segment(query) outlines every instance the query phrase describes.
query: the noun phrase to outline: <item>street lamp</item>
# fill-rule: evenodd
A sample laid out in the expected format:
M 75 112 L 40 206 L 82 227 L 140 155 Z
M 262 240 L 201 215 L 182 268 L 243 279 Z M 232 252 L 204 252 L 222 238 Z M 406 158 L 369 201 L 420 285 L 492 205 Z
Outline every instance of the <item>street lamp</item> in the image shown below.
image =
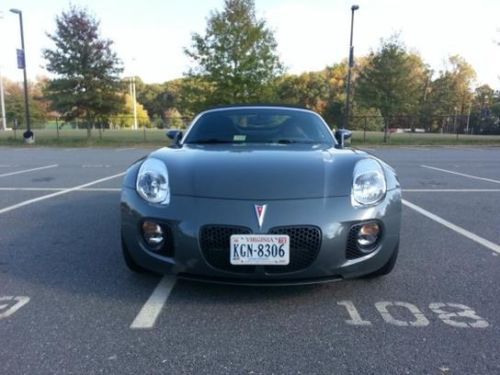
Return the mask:
M 10 9 L 10 13 L 11 12 L 18 15 L 20 24 L 21 46 L 21 50 L 18 50 L 18 68 L 23 69 L 24 83 L 25 114 L 25 117 L 27 129 L 23 135 L 26 143 L 33 143 L 34 139 L 34 135 L 31 130 L 30 115 L 29 111 L 28 94 L 28 87 L 26 67 L 24 36 L 23 24 L 22 11 L 17 9 Z
M 1 64 L 0 66 L 0 98 L 2 126 L 1 125 L 0 130 L 5 130 L 7 129 L 6 118 L 5 107 L 4 90 L 3 83 L 3 79 L 1 71 Z
M 5 107 L 4 90 L 3 83 L 3 79 L 1 71 L 2 67 L 1 62 L 0 63 L 0 101 L 2 120 L 2 125 L 0 128 L 0 130 L 5 130 L 7 129 L 6 118 Z M 0 19 L 4 18 L 3 17 L 3 13 L 4 12 L 0 11 Z
M 348 73 L 346 89 L 346 96 L 345 111 L 343 128 L 348 128 L 350 105 L 351 78 L 351 71 L 354 64 L 354 57 L 353 36 L 354 12 L 359 9 L 359 5 L 351 5 L 351 22 L 350 43 Z

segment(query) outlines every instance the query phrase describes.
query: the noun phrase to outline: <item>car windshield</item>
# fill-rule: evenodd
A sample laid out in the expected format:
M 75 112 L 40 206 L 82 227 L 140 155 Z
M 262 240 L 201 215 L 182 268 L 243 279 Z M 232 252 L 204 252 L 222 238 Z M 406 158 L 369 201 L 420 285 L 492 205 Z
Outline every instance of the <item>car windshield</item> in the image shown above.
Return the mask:
M 206 113 L 199 117 L 188 133 L 184 143 L 206 144 L 215 143 L 247 143 L 290 144 L 294 143 L 307 144 L 321 144 L 334 145 L 335 141 L 323 120 L 317 115 L 311 112 L 292 109 L 264 108 L 240 108 L 236 109 L 217 110 Z

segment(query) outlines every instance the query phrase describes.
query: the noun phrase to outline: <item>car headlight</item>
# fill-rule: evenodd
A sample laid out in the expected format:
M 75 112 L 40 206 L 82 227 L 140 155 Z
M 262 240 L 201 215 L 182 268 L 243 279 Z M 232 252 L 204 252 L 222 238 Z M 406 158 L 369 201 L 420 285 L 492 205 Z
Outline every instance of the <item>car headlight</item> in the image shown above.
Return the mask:
M 364 159 L 357 162 L 353 174 L 353 183 L 351 196 L 353 205 L 356 207 L 360 207 L 373 205 L 381 201 L 384 197 L 386 193 L 386 182 L 383 170 L 380 164 L 375 159 Z
M 170 194 L 167 168 L 163 162 L 154 158 L 149 158 L 144 161 L 139 170 L 136 183 L 136 190 L 142 198 L 151 203 L 155 203 L 168 204 L 170 201 Z

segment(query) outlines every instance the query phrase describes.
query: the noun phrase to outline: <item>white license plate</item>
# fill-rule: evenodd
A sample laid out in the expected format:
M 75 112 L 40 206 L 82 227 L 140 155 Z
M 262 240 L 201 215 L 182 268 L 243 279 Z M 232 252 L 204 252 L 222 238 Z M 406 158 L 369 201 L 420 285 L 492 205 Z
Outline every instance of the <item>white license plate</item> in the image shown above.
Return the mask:
M 238 234 L 230 236 L 230 263 L 233 265 L 288 265 L 290 252 L 290 239 L 288 235 L 239 235 Z

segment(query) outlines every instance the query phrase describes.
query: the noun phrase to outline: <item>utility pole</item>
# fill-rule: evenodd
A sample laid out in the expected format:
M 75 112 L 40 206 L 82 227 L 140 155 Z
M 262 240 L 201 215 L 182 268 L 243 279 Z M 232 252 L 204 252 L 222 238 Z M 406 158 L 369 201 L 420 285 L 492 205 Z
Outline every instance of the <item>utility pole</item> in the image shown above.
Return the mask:
M 345 109 L 343 129 L 347 129 L 349 124 L 350 101 L 351 83 L 351 71 L 354 64 L 354 57 L 353 36 L 354 12 L 359 9 L 359 5 L 351 5 L 351 22 L 350 43 L 348 69 L 348 73 L 346 91 L 346 98 Z
M 26 143 L 34 143 L 34 135 L 31 130 L 31 126 L 29 108 L 28 91 L 28 87 L 26 65 L 26 58 L 24 38 L 23 19 L 22 15 L 22 11 L 17 9 L 10 9 L 10 13 L 11 12 L 19 16 L 20 31 L 21 41 L 21 50 L 17 50 L 18 56 L 18 68 L 23 69 L 24 87 L 25 114 L 25 116 L 27 129 L 23 135 Z
M 469 126 L 470 122 L 471 108 L 472 104 L 469 104 L 468 114 L 467 116 L 466 133 L 469 134 Z
M 137 112 L 136 97 L 136 93 L 135 76 L 132 76 L 132 94 L 133 106 L 134 124 L 134 129 L 136 130 L 138 129 Z
M 0 130 L 6 130 L 7 128 L 6 118 L 5 107 L 4 92 L 3 81 L 3 77 L 1 71 L 2 66 L 0 61 L 0 101 L 1 109 L 2 121 L 2 125 L 0 128 Z M 0 19 L 4 18 L 3 17 L 3 13 L 4 12 L 0 11 Z
M 5 131 L 7 128 L 6 118 L 5 105 L 4 94 L 3 77 L 1 71 L 1 65 L 0 68 L 0 97 L 2 120 L 2 126 L 0 129 Z

